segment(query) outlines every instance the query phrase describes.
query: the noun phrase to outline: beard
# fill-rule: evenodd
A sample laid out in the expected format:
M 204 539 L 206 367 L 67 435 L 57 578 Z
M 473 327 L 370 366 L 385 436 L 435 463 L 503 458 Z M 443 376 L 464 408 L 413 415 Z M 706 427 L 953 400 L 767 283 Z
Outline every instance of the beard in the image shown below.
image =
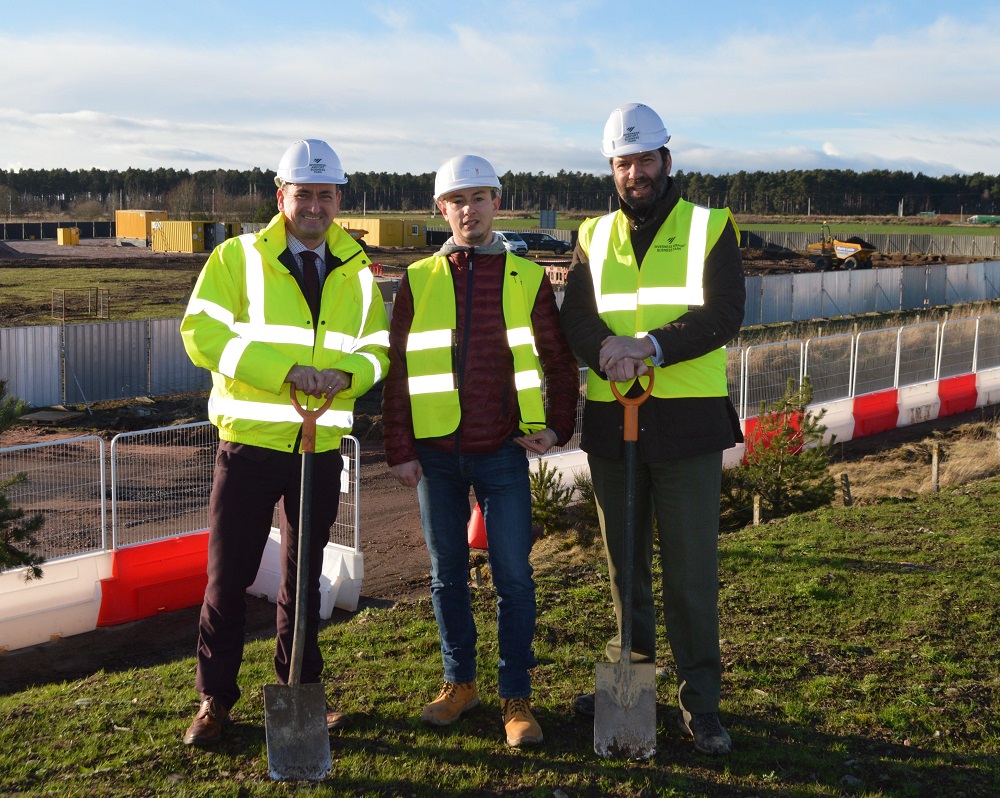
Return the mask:
M 616 181 L 616 186 L 622 201 L 626 204 L 638 215 L 642 216 L 649 212 L 665 194 L 669 178 L 669 167 L 665 160 L 659 173 L 652 178 L 633 181 L 629 180 L 620 182 Z

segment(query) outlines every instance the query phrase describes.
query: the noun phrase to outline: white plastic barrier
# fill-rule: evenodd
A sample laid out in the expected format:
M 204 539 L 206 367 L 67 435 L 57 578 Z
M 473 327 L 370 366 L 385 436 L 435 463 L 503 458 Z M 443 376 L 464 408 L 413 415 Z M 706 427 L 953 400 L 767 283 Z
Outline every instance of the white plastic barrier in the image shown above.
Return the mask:
M 854 405 L 853 397 L 808 406 L 808 410 L 813 414 L 825 410 L 825 414 L 820 422 L 827 428 L 824 434 L 824 441 L 828 443 L 836 436 L 836 442 L 843 442 L 853 440 L 855 430 Z
M 363 553 L 331 543 L 324 550 L 324 560 L 320 583 L 321 606 L 320 617 L 329 620 L 335 607 L 350 611 L 356 610 L 359 600 L 364 571 Z M 276 602 L 281 580 L 280 533 L 277 528 L 272 528 L 255 582 L 248 588 L 247 593 Z
M 977 372 L 977 407 L 982 407 L 987 405 L 1000 404 L 1000 368 Z
M 899 388 L 897 403 L 899 410 L 897 428 L 933 420 L 938 417 L 941 405 L 937 380 Z
M 93 630 L 96 626 L 101 604 L 101 579 L 111 576 L 112 554 L 106 551 L 85 554 L 53 561 L 44 565 L 44 578 L 24 582 L 24 569 L 18 569 L 0 573 L 0 605 L 3 609 L 0 625 L 0 651 L 17 649 Z

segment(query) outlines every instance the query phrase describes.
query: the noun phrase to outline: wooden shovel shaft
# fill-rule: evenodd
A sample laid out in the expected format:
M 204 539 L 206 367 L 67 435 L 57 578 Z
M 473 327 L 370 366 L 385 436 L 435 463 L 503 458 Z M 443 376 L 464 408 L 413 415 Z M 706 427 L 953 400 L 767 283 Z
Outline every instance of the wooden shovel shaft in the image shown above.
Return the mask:
M 297 400 L 295 385 L 290 385 L 291 402 L 303 420 L 300 443 L 302 454 L 295 596 L 295 615 L 288 684 L 295 687 L 300 683 L 305 644 L 310 557 L 312 476 L 317 420 L 331 405 L 334 396 L 329 396 L 324 404 L 316 410 L 305 410 Z

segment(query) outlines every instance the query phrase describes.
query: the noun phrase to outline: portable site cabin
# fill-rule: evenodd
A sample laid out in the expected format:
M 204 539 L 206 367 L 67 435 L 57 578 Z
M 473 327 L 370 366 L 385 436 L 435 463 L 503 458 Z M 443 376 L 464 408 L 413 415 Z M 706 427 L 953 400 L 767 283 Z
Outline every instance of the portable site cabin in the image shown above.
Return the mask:
M 362 239 L 367 245 L 379 247 L 424 246 L 425 241 L 425 235 L 420 223 L 399 219 L 384 219 L 372 217 L 342 217 L 334 220 L 347 231 L 366 231 Z

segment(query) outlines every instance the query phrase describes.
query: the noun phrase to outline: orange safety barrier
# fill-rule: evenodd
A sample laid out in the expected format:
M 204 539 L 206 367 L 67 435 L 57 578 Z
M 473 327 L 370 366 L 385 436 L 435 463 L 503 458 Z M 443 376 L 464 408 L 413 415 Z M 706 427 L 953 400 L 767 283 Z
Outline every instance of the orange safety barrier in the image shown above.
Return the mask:
M 887 431 L 897 428 L 899 413 L 898 402 L 898 391 L 894 389 L 874 393 L 856 396 L 854 400 L 853 414 L 855 419 L 855 427 L 854 434 L 855 438 Z
M 974 409 L 977 405 L 978 398 L 977 377 L 976 373 L 972 373 L 941 379 L 938 384 L 938 395 L 941 401 L 939 417 L 965 412 Z
M 208 531 L 140 544 L 113 551 L 112 576 L 101 580 L 102 598 L 97 626 L 107 626 L 119 624 L 202 603 L 207 582 L 207 557 Z

